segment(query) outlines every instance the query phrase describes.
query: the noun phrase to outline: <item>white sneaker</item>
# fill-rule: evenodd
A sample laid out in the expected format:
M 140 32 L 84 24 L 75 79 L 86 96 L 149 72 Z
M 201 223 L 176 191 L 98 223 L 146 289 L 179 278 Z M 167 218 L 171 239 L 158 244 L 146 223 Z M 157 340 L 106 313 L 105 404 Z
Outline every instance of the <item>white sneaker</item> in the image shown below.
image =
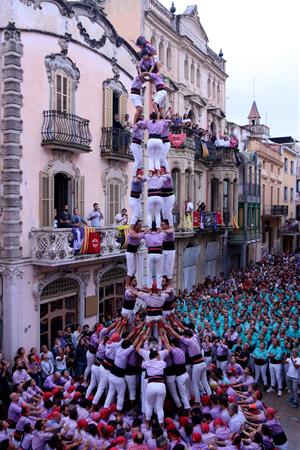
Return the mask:
M 268 388 L 266 392 L 268 393 L 275 392 L 275 389 L 272 387 L 269 388 L 269 390 Z
M 278 390 L 278 397 L 281 397 L 282 395 L 282 390 Z

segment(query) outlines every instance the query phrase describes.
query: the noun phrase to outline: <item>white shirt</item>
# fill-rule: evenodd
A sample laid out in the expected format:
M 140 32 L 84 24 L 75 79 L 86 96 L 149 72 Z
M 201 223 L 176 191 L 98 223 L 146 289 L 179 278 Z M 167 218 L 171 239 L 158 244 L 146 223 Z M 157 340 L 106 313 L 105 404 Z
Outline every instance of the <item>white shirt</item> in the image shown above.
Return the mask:
M 295 368 L 293 364 L 300 365 L 300 359 L 298 356 L 297 358 L 293 358 L 294 364 L 293 363 L 291 358 L 288 358 L 287 361 L 288 365 L 287 376 L 293 378 L 298 378 L 300 373 L 300 372 L 299 368 Z
M 91 222 L 91 226 L 94 227 L 101 227 L 103 222 L 103 215 L 101 212 L 93 210 L 88 215 L 87 220 L 90 220 Z
M 115 217 L 116 226 L 117 225 L 119 226 L 126 225 L 128 221 L 128 218 L 127 213 L 124 217 L 121 213 L 118 213 Z
M 239 412 L 233 416 L 231 416 L 229 423 L 229 427 L 232 432 L 235 433 L 239 433 L 240 431 L 241 426 L 245 423 L 246 420 L 244 414 L 243 414 L 240 412 Z
M 186 211 L 188 212 L 192 212 L 194 208 L 193 205 L 193 203 L 192 202 L 188 202 L 186 207 Z

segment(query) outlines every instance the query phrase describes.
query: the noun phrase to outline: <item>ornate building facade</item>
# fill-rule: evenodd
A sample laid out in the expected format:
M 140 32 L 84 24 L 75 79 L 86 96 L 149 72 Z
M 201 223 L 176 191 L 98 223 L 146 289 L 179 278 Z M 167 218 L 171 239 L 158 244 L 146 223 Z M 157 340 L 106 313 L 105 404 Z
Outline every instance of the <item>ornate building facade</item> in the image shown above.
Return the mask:
M 113 313 L 122 300 L 126 269 L 124 256 L 115 240 L 114 217 L 127 204 L 129 176 L 132 157 L 122 139 L 115 140 L 112 127 L 114 113 L 122 119 L 126 113 L 133 114 L 127 96 L 135 70 L 136 52 L 114 29 L 99 3 L 75 2 L 60 0 L 6 0 L 0 3 L 0 30 L 2 63 L 0 81 L 2 99 L 1 106 L 2 131 L 1 136 L 0 258 L 1 344 L 6 356 L 10 358 L 21 344 L 28 348 L 45 343 L 51 346 L 58 330 L 81 323 L 95 324 L 104 313 Z M 70 245 L 70 228 L 53 228 L 55 209 L 59 213 L 67 203 L 71 212 L 77 207 L 85 219 L 97 201 L 104 215 L 104 226 L 101 230 L 101 254 L 76 255 Z

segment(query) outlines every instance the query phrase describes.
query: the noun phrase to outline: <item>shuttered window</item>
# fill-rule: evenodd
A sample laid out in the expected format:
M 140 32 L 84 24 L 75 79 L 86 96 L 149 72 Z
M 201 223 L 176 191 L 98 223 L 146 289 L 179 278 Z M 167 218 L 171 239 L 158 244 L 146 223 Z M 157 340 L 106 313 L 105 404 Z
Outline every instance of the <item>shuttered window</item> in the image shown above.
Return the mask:
M 61 112 L 72 113 L 72 87 L 71 85 L 72 81 L 70 77 L 64 72 L 58 69 L 55 74 L 55 80 L 53 100 L 53 109 Z
M 115 179 L 114 179 L 109 182 L 109 188 L 108 209 L 109 213 L 108 218 L 108 225 L 113 225 L 115 221 L 115 217 L 121 210 L 122 209 L 121 204 L 121 182 Z
M 119 119 L 121 123 L 125 121 L 125 115 L 127 112 L 127 94 L 121 94 L 119 98 Z
M 103 112 L 103 126 L 106 127 L 111 128 L 113 124 L 113 93 L 112 89 L 105 87 L 104 90 Z
M 81 217 L 84 217 L 84 192 L 84 176 L 75 179 L 75 207 L 77 207 L 79 209 Z
M 54 218 L 54 200 L 53 202 L 54 194 L 54 177 L 49 175 L 45 172 L 40 172 L 40 227 L 47 227 L 52 226 Z

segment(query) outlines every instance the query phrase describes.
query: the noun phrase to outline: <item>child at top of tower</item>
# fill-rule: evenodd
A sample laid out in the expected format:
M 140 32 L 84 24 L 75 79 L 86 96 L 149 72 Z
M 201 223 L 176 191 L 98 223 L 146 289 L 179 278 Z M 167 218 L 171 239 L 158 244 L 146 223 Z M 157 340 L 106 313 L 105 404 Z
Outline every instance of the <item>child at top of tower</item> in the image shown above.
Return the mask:
M 140 36 L 137 38 L 136 45 L 141 49 L 142 53 L 142 59 L 144 54 L 145 57 L 145 53 L 143 53 L 143 50 L 147 50 L 149 54 L 150 59 L 152 59 L 155 65 L 152 71 L 154 73 L 158 72 L 160 67 L 160 64 L 156 49 L 144 36 Z
M 142 50 L 141 55 L 141 59 L 137 66 L 137 70 L 139 74 L 144 73 L 157 73 L 158 71 L 157 65 L 151 55 L 151 50 L 146 47 Z

